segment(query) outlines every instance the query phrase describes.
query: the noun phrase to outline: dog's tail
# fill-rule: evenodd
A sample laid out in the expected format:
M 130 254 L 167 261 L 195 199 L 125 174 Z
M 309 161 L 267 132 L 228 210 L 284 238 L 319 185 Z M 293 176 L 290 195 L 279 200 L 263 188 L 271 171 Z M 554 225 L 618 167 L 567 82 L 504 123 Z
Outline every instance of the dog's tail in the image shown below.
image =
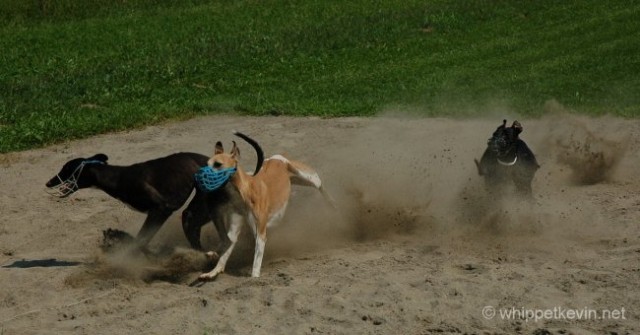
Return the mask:
M 482 176 L 484 175 L 484 172 L 482 168 L 481 163 L 476 159 L 474 159 L 474 161 L 476 165 L 478 172 L 479 175 Z
M 261 168 L 263 164 L 264 160 L 264 154 L 262 149 L 258 143 L 256 141 L 244 134 L 234 130 L 233 134 L 241 138 L 247 142 L 255 149 L 257 156 L 257 162 L 255 170 L 253 174 L 254 176 L 257 175 Z

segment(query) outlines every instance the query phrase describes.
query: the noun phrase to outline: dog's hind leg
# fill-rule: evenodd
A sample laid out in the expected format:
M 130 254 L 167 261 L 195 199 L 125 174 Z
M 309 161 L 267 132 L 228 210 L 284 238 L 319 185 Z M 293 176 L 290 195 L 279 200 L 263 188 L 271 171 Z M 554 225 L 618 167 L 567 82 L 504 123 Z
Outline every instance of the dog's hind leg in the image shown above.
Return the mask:
M 200 239 L 202 226 L 208 222 L 208 216 L 202 215 L 196 211 L 185 210 L 182 214 L 182 224 L 185 235 L 192 248 L 199 251 L 203 250 Z
M 184 233 L 192 248 L 198 250 L 202 250 L 201 242 L 200 239 L 202 226 L 210 220 L 207 208 L 205 196 L 196 193 L 194 198 L 183 212 L 182 215 L 182 225 Z
M 255 240 L 255 244 L 254 259 L 252 271 L 252 277 L 260 277 L 261 267 L 266 241 L 266 228 L 264 233 L 257 233 Z
M 218 261 L 218 262 L 213 270 L 207 273 L 202 274 L 199 278 L 204 280 L 208 280 L 213 279 L 220 273 L 224 272 L 227 262 L 237 242 L 239 235 L 241 231 L 243 218 L 241 215 L 235 213 L 230 215 L 231 222 L 229 231 L 227 236 L 231 243 L 228 248 L 224 251 Z
M 248 222 L 252 229 L 255 240 L 254 258 L 251 276 L 255 278 L 260 277 L 261 268 L 267 236 L 266 235 L 267 227 L 270 226 L 281 219 L 286 209 L 286 203 L 283 208 L 274 216 L 269 219 L 266 217 L 266 213 L 257 217 L 252 215 L 248 218 Z

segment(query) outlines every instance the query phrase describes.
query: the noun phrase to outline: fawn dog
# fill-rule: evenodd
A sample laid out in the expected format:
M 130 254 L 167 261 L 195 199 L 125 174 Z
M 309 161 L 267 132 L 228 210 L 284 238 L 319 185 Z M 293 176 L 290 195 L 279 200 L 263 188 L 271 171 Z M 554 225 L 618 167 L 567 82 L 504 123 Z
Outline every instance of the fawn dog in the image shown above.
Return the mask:
M 259 277 L 267 236 L 267 228 L 278 222 L 284 215 L 291 193 L 291 183 L 296 184 L 315 187 L 322 193 L 326 200 L 333 204 L 332 200 L 324 190 L 322 183 L 316 171 L 301 162 L 290 160 L 281 155 L 275 155 L 265 160 L 260 172 L 252 176 L 244 172 L 238 163 L 239 155 L 239 150 L 235 142 L 230 152 L 226 153 L 221 142 L 216 142 L 214 155 L 208 160 L 208 166 L 201 169 L 217 174 L 226 174 L 218 188 L 224 186 L 229 194 L 226 198 L 226 203 L 220 201 L 210 204 L 211 216 L 218 230 L 222 242 L 216 253 L 212 251 L 207 254 L 211 257 L 219 256 L 218 263 L 212 271 L 200 275 L 200 279 L 206 280 L 215 278 L 218 274 L 222 273 L 238 239 L 244 221 L 252 228 L 255 239 L 255 246 L 253 266 L 251 273 L 252 277 Z M 233 133 L 251 143 L 249 138 L 238 132 Z M 196 176 L 196 182 L 202 184 L 202 180 Z M 218 227 L 218 222 L 222 223 L 222 228 Z M 253 148 L 259 148 L 256 143 Z M 227 225 L 229 229 L 225 235 Z

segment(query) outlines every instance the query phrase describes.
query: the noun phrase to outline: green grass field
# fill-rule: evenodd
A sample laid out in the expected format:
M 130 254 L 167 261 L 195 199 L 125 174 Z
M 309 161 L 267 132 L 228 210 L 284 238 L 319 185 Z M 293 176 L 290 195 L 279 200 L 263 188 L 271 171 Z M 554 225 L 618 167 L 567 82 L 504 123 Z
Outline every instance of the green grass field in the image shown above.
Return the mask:
M 388 109 L 404 110 L 431 115 L 462 117 L 476 115 L 500 104 L 522 115 L 539 116 L 546 101 L 554 99 L 572 110 L 594 115 L 609 113 L 630 118 L 640 114 L 640 19 L 640 3 L 621 1 L 389 1 L 286 1 L 278 0 L 228 1 L 178 1 L 124 0 L 105 1 L 95 0 L 0 0 L 0 152 L 21 150 L 90 135 L 203 114 L 233 112 L 251 115 L 369 116 Z

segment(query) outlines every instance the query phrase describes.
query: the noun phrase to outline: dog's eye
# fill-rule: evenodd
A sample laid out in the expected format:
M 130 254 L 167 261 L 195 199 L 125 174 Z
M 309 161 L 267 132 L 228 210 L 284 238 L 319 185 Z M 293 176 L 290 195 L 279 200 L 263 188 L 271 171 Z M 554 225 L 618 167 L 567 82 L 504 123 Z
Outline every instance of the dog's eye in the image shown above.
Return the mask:
M 223 165 L 219 162 L 214 162 L 213 164 L 213 168 L 219 168 Z

